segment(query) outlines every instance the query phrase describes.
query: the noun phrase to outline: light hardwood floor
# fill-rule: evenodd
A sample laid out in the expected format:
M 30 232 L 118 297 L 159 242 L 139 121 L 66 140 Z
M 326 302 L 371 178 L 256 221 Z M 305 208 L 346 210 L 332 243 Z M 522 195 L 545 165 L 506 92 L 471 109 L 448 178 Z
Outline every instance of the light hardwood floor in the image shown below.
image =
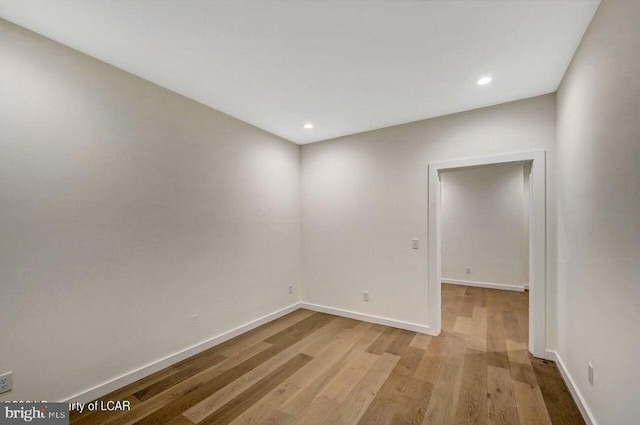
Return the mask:
M 533 358 L 527 353 L 528 313 L 528 294 L 443 284 L 443 333 L 437 338 L 402 330 L 304 310 L 299 310 L 106 396 L 101 400 L 129 400 L 132 407 L 128 412 L 98 412 L 71 415 L 71 424 L 235 424 L 324 424 L 328 425 L 355 424 L 422 424 L 445 425 L 472 424 L 535 425 L 584 423 L 553 363 Z

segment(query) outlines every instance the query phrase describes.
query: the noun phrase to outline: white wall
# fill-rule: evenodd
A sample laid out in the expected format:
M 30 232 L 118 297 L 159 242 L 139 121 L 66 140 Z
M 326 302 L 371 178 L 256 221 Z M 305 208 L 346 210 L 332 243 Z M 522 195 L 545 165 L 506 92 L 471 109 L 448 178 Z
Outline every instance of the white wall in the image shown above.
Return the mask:
M 530 206 L 525 202 L 523 165 L 512 165 L 508 166 L 486 167 L 448 171 L 441 173 L 442 261 L 442 280 L 468 281 L 522 287 L 528 283 L 527 268 L 528 252 L 525 252 L 524 213 Z M 471 273 L 465 272 L 468 266 Z
M 640 3 L 636 0 L 603 0 L 578 50 L 558 92 L 558 225 L 559 345 L 559 352 L 599 425 L 629 425 L 639 423 L 640 407 L 637 397 L 640 392 L 640 370 L 637 364 L 640 348 L 640 82 Z M 594 386 L 589 385 L 587 378 L 587 361 L 594 364 Z
M 14 370 L 14 391 L 1 395 L 0 399 L 62 399 L 298 301 L 297 294 L 288 295 L 288 283 L 299 284 L 300 246 L 299 147 L 293 144 L 25 30 L 0 19 L 0 242 L 0 371 Z M 200 327 L 190 327 L 190 314 L 200 313 Z
M 303 238 L 302 270 L 303 276 L 302 299 L 307 302 L 419 324 L 428 324 L 427 260 L 427 167 L 430 162 L 541 149 L 548 151 L 547 219 L 549 223 L 555 214 L 553 190 L 553 166 L 555 159 L 555 98 L 554 94 L 369 132 L 302 146 L 302 206 Z M 555 342 L 555 260 L 555 226 L 549 225 L 548 232 L 547 344 L 553 348 Z M 420 239 L 421 249 L 411 250 L 411 238 Z M 370 302 L 363 302 L 362 290 L 370 291 Z

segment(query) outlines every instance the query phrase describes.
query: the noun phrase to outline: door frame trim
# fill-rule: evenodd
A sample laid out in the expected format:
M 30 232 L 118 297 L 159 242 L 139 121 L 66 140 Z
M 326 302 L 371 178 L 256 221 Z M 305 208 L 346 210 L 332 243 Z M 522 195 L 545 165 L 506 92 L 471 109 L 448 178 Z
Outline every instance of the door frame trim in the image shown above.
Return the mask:
M 535 357 L 546 358 L 546 150 L 529 151 L 429 163 L 428 169 L 428 286 L 429 326 L 432 333 L 438 335 L 441 331 L 441 262 L 442 258 L 441 247 L 441 172 L 489 166 L 531 164 L 530 184 L 529 228 L 529 350 Z

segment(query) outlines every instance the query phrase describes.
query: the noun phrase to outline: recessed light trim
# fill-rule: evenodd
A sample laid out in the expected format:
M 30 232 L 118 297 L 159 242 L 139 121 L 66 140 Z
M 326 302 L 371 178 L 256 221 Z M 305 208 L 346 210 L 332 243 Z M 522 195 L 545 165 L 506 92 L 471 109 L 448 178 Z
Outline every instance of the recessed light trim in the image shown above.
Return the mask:
M 477 85 L 482 86 L 486 85 L 492 82 L 492 78 L 487 76 L 483 77 L 482 77 L 477 81 Z
M 315 126 L 311 123 L 305 123 L 303 126 L 304 129 L 313 129 L 314 127 Z

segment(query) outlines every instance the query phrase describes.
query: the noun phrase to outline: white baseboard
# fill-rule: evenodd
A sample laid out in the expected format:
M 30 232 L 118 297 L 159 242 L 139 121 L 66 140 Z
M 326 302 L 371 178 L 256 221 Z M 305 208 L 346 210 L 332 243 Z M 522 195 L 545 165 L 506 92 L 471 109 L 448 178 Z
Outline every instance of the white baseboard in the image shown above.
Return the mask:
M 76 402 L 87 403 L 161 370 L 215 346 L 264 324 L 283 316 L 300 308 L 300 303 L 296 303 L 270 314 L 264 316 L 185 349 L 115 378 L 92 388 L 66 398 L 62 402 Z
M 546 350 L 545 349 L 542 356 L 534 356 L 537 358 L 541 358 L 545 360 L 554 361 L 552 362 L 557 362 L 557 358 L 555 353 L 554 351 Z M 533 353 L 530 354 L 534 355 Z
M 546 352 L 549 359 L 555 361 L 565 383 L 569 389 L 587 425 L 598 425 L 591 411 L 586 403 L 582 394 L 576 385 L 564 362 L 560 356 L 556 351 L 548 350 Z
M 529 286 L 530 285 L 526 284 L 521 285 L 523 286 L 524 290 L 529 290 Z
M 523 285 L 514 285 L 502 284 L 487 282 L 483 282 L 471 281 L 455 279 L 442 278 L 440 283 L 478 287 L 492 289 L 497 289 L 524 292 L 525 289 Z
M 315 311 L 339 316 L 367 322 L 379 324 L 425 334 L 433 335 L 429 326 L 406 322 L 388 318 L 366 314 L 320 305 L 304 302 L 300 302 L 299 307 Z

